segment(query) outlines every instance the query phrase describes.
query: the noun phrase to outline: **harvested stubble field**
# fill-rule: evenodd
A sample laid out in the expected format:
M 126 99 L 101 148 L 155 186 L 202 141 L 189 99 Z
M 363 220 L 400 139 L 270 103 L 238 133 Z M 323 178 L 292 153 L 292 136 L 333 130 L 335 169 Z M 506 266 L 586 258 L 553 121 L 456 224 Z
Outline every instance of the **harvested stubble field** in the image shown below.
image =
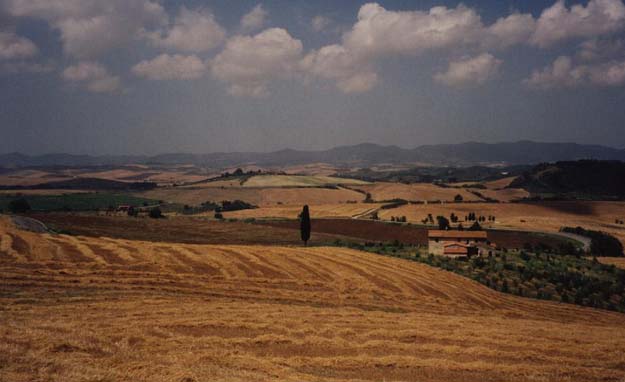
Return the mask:
M 355 187 L 361 190 L 370 193 L 374 200 L 379 201 L 397 199 L 402 199 L 410 201 L 433 201 L 437 200 L 446 201 L 453 201 L 456 195 L 461 195 L 465 201 L 481 201 L 482 199 L 466 190 L 466 189 L 446 187 L 441 187 L 433 184 L 425 183 L 404 184 L 400 183 L 377 182 L 371 185 L 366 185 Z
M 0 186 L 31 186 L 49 182 L 58 181 L 69 180 L 77 178 L 94 178 L 118 181 L 126 181 L 130 182 L 141 181 L 148 181 L 162 184 L 183 183 L 200 181 L 211 176 L 194 173 L 193 168 L 182 166 L 173 166 L 170 168 L 152 168 L 148 166 L 142 166 L 134 165 L 132 166 L 122 166 L 118 168 L 112 168 L 101 170 L 90 168 L 42 169 L 24 169 L 10 170 L 0 174 Z
M 625 329 L 623 315 L 555 303 L 536 301 L 497 293 L 461 277 L 420 264 L 345 249 L 171 244 L 31 233 L 15 230 L 6 219 L 0 220 L 0 256 L 0 323 L 0 380 L 15 381 L 49 380 L 148 381 L 369 381 L 392 380 L 451 381 L 619 381 L 625 378 Z
M 265 187 L 322 187 L 328 185 L 335 185 L 339 184 L 350 185 L 365 185 L 370 183 L 354 179 L 341 178 L 326 176 L 315 176 L 293 175 L 258 175 L 250 178 L 242 185 L 246 187 L 260 188 Z
M 608 232 L 618 238 L 625 244 L 625 226 L 614 224 L 616 219 L 625 219 L 625 202 L 598 202 L 572 201 L 565 202 L 509 203 L 470 203 L 422 204 L 406 205 L 394 209 L 382 210 L 378 213 L 381 219 L 390 220 L 392 216 L 406 216 L 408 221 L 415 222 L 420 222 L 430 213 L 435 217 L 439 215 L 449 217 L 451 213 L 455 213 L 461 220 L 471 212 L 484 216 L 492 215 L 496 217 L 496 223 L 482 222 L 482 227 L 505 228 L 547 232 L 557 232 L 562 226 L 579 226 L 589 229 Z
M 335 189 L 310 187 L 294 188 L 247 188 L 238 186 L 228 187 L 207 187 L 211 183 L 206 183 L 202 186 L 161 188 L 138 194 L 143 197 L 175 203 L 197 205 L 207 201 L 220 202 L 224 200 L 242 200 L 258 206 L 275 206 L 279 204 L 288 205 L 320 204 L 344 203 L 354 201 L 362 201 L 365 196 L 357 192 L 343 188 Z

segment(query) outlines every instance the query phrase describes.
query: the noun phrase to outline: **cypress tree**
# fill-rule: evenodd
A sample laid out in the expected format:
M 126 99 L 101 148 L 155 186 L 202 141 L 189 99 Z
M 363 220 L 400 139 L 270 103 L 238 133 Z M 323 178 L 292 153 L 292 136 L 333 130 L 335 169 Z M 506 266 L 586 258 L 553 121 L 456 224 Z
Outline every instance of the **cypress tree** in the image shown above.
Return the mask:
M 301 238 L 305 245 L 307 245 L 308 240 L 310 239 L 311 229 L 311 225 L 308 205 L 305 205 L 301 214 L 300 220 L 300 224 Z

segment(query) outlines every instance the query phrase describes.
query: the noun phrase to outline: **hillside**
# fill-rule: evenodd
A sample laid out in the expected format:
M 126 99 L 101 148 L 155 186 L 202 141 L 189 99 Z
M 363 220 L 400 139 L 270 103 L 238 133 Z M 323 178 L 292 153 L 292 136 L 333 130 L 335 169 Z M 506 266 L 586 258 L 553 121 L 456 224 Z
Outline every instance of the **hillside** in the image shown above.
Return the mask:
M 596 145 L 586 145 L 571 143 L 546 143 L 525 141 L 492 144 L 471 142 L 458 144 L 426 145 L 410 149 L 366 143 L 352 146 L 341 146 L 327 150 L 307 151 L 287 149 L 268 153 L 241 152 L 198 154 L 174 153 L 151 156 L 95 156 L 60 154 L 33 156 L 16 153 L 0 155 L 0 167 L 65 166 L 83 166 L 137 164 L 157 164 L 161 165 L 188 164 L 217 168 L 250 164 L 261 166 L 280 166 L 319 163 L 327 163 L 336 165 L 363 166 L 392 163 L 396 164 L 415 163 L 438 165 L 452 165 L 459 166 L 504 164 L 511 165 L 583 159 L 625 160 L 625 150 Z
M 0 379 L 9 381 L 47 380 L 184 381 L 317 381 L 324 380 L 349 381 L 410 380 L 435 381 L 469 380 L 492 381 L 531 381 L 542 380 L 593 381 L 620 380 L 625 377 L 622 350 L 625 346 L 625 331 L 620 314 L 556 303 L 536 301 L 497 293 L 465 278 L 420 264 L 346 249 L 326 247 L 306 248 L 296 247 L 171 244 L 18 232 L 4 217 L 0 221 L 0 323 Z
M 599 199 L 625 199 L 625 162 L 611 161 L 582 160 L 578 161 L 557 162 L 553 164 L 542 164 L 535 166 L 531 171 L 526 172 L 510 183 L 509 188 L 522 188 L 533 194 L 561 195 L 565 197 Z
M 112 180 L 96 178 L 76 178 L 74 179 L 53 181 L 44 183 L 38 183 L 33 185 L 23 186 L 16 185 L 6 186 L 0 186 L 0 189 L 5 189 L 18 190 L 22 189 L 27 190 L 50 190 L 54 189 L 63 190 L 98 190 L 121 191 L 144 191 L 153 189 L 157 187 L 157 183 L 147 182 L 123 182 Z

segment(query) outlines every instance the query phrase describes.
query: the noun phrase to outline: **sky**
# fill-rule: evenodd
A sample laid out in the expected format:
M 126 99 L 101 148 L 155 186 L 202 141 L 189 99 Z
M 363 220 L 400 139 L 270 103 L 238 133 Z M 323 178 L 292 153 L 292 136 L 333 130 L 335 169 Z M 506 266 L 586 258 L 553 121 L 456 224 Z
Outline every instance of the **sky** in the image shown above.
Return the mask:
M 263 1 L 195 0 L 0 0 L 0 153 L 17 152 L 36 154 L 59 152 L 96 155 L 189 152 L 270 151 L 284 149 L 323 149 L 366 142 L 410 148 L 425 144 L 530 140 L 554 142 L 576 142 L 625 148 L 625 5 L 622 0 L 558 1 L 518 0 L 415 1 L 289 0 Z

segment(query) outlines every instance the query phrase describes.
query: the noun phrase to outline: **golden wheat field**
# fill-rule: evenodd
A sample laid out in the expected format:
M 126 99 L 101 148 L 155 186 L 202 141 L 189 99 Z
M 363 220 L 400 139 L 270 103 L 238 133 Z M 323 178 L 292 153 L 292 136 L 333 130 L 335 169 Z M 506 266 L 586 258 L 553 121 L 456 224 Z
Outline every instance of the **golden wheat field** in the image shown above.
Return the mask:
M 576 226 L 608 232 L 625 242 L 625 225 L 614 224 L 616 219 L 625 219 L 625 202 L 594 202 L 572 201 L 568 202 L 520 203 L 466 203 L 422 204 L 406 205 L 395 209 L 381 210 L 379 214 L 380 218 L 390 220 L 392 216 L 406 216 L 408 221 L 419 222 L 430 213 L 435 217 L 441 215 L 449 217 L 452 212 L 462 219 L 471 212 L 485 216 L 494 215 L 497 221 L 493 223 L 485 222 L 481 224 L 485 227 L 508 228 L 536 231 L 556 232 L 563 226 Z
M 0 186 L 4 186 L 8 187 L 13 186 L 28 186 L 35 185 L 47 182 L 66 180 L 69 178 L 62 174 L 52 173 L 40 170 L 22 169 L 18 170 L 10 171 L 0 174 Z
M 456 195 L 461 195 L 465 201 L 479 201 L 482 199 L 464 189 L 452 188 L 447 188 L 427 183 L 421 183 L 409 184 L 382 182 L 377 182 L 371 185 L 358 186 L 357 188 L 366 192 L 370 193 L 373 199 L 379 201 L 397 199 L 402 199 L 410 201 L 433 201 L 437 200 L 448 201 L 453 201 Z
M 6 218 L 0 220 L 0 324 L 0 380 L 7 381 L 464 381 L 621 381 L 625 376 L 625 325 L 621 314 L 501 294 L 459 276 L 416 263 L 346 249 L 256 246 L 188 245 L 54 235 L 17 231 Z

